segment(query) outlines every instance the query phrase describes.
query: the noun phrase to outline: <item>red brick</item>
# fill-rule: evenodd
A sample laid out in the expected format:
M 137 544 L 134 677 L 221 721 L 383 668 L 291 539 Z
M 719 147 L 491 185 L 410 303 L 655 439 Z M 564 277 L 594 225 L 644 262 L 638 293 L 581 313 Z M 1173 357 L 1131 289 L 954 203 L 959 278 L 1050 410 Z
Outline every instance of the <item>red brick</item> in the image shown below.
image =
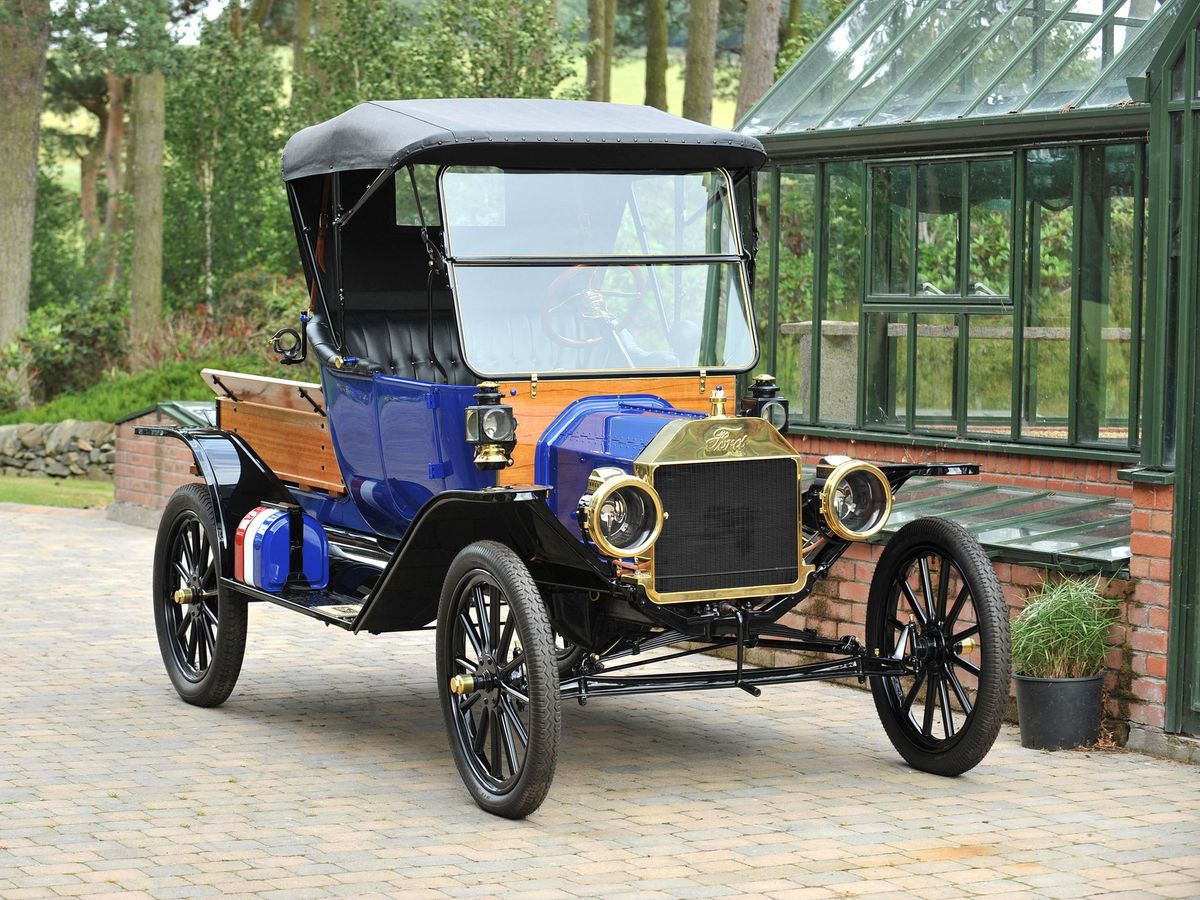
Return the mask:
M 1154 607 L 1149 610 L 1148 623 L 1149 627 L 1166 632 L 1169 631 L 1170 619 L 1170 612 L 1168 607 L 1165 606 L 1161 607 Z
M 1147 651 L 1155 653 L 1165 654 L 1167 650 L 1168 639 L 1166 631 L 1159 631 L 1146 629 L 1133 631 L 1129 638 L 1130 645 L 1135 650 Z
M 1134 532 L 1131 536 L 1131 550 L 1134 555 L 1152 557 L 1162 559 L 1169 559 L 1171 555 L 1172 543 L 1171 538 L 1166 535 L 1141 532 Z
M 1155 655 L 1146 655 L 1144 659 L 1145 674 L 1152 677 L 1164 679 L 1167 677 L 1168 661 L 1165 656 Z
M 1155 704 L 1129 703 L 1129 721 L 1157 728 L 1162 728 L 1165 720 L 1164 706 Z

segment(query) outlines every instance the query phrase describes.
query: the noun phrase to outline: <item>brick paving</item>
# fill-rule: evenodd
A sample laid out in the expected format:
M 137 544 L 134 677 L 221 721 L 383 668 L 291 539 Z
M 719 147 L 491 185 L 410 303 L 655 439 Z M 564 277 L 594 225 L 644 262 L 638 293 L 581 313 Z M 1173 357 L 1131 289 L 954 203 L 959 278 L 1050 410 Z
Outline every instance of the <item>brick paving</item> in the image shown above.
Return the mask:
M 1200 769 L 1131 753 L 1041 753 L 1023 750 L 1009 728 L 979 769 L 952 781 L 916 772 L 899 763 L 865 693 L 826 684 L 767 689 L 757 701 L 739 691 L 609 699 L 564 706 L 564 741 L 555 785 L 541 811 L 525 822 L 500 821 L 477 810 L 461 786 L 449 753 L 435 690 L 431 634 L 352 637 L 272 606 L 252 605 L 250 642 L 239 687 L 224 708 L 204 711 L 179 702 L 161 669 L 148 594 L 153 532 L 107 521 L 99 512 L 0 506 L 0 898 L 117 894 L 166 898 L 229 894 L 276 897 L 492 895 L 515 889 L 527 896 L 862 896 L 904 893 L 931 898 L 969 895 L 1074 897 L 1103 893 L 1174 897 L 1200 895 Z

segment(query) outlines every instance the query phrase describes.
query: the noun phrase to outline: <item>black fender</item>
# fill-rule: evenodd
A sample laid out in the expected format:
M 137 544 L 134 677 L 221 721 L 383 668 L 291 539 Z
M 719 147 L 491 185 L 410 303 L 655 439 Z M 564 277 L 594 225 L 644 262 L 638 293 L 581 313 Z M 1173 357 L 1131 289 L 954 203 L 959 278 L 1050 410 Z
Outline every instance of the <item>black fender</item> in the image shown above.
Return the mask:
M 447 491 L 434 496 L 421 507 L 356 620 L 354 631 L 383 632 L 420 628 L 436 619 L 438 603 L 445 575 L 457 554 L 469 544 L 482 540 L 494 540 L 510 546 L 526 563 L 539 585 L 555 585 L 574 590 L 612 592 L 615 578 L 601 560 L 554 516 L 546 502 L 550 488 L 538 486 L 512 486 L 473 491 Z
M 286 487 L 245 441 L 236 434 L 216 428 L 181 428 L 165 426 L 139 426 L 134 429 L 137 435 L 175 438 L 184 442 L 192 452 L 197 468 L 209 492 L 217 519 L 218 539 L 222 557 L 222 574 L 229 575 L 232 571 L 232 544 L 238 525 L 248 512 L 263 502 L 294 503 L 294 498 Z

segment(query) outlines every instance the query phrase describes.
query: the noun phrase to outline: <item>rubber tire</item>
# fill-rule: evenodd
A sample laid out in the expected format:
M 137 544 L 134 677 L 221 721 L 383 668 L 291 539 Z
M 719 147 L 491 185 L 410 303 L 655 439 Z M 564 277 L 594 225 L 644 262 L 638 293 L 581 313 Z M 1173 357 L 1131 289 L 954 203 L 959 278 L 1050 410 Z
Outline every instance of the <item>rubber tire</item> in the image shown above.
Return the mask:
M 199 519 L 214 552 L 218 552 L 216 518 L 208 488 L 202 485 L 190 484 L 181 487 L 173 494 L 164 510 L 158 530 L 154 558 L 152 591 L 156 629 L 160 650 L 167 673 L 179 696 L 187 703 L 203 707 L 217 707 L 230 697 L 238 680 L 244 656 L 247 632 L 247 602 L 218 587 L 218 627 L 212 659 L 202 679 L 194 682 L 185 677 L 179 667 L 169 642 L 174 639 L 169 634 L 163 603 L 174 603 L 173 599 L 163 597 L 165 578 L 170 565 L 171 537 L 176 521 L 189 512 Z
M 966 727 L 955 734 L 945 749 L 934 753 L 915 744 L 907 734 L 889 700 L 884 678 L 871 678 L 872 692 L 879 717 L 892 744 L 909 765 L 919 770 L 947 777 L 957 776 L 976 766 L 987 755 L 1000 731 L 1007 706 L 1011 676 L 1011 643 L 1008 609 L 995 570 L 979 542 L 956 522 L 930 516 L 906 524 L 888 543 L 875 570 L 868 599 L 866 633 L 869 649 L 880 647 L 879 635 L 885 632 L 891 598 L 890 589 L 901 565 L 924 546 L 954 559 L 970 587 L 975 602 L 983 657 L 973 713 Z
M 495 541 L 479 541 L 464 548 L 449 567 L 440 597 L 437 631 L 437 680 L 448 738 L 461 779 L 480 809 L 504 818 L 521 819 L 536 811 L 546 797 L 554 777 L 561 734 L 561 708 L 558 671 L 553 634 L 543 600 L 525 564 L 511 548 Z M 524 654 L 530 705 L 529 745 L 524 766 L 516 785 L 504 794 L 496 794 L 476 778 L 456 736 L 453 706 L 456 701 L 450 690 L 453 622 L 457 586 L 472 571 L 479 568 L 489 574 L 504 592 L 511 614 L 515 616 Z

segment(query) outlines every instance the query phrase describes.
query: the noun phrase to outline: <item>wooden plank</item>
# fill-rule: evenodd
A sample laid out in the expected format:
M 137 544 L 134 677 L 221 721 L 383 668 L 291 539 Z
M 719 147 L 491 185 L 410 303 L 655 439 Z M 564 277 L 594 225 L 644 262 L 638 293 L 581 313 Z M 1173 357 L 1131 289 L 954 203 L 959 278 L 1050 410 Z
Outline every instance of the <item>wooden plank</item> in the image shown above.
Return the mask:
M 202 369 L 202 376 L 219 398 L 232 399 L 305 412 L 314 413 L 318 411 L 325 412 L 325 402 L 321 385 L 313 383 L 211 369 Z
M 730 399 L 728 408 L 731 413 L 736 402 L 736 377 L 731 375 L 708 376 L 705 391 L 700 391 L 698 375 L 686 376 L 543 380 L 537 383 L 537 398 L 531 397 L 531 386 L 529 381 L 507 382 L 500 385 L 503 402 L 512 406 L 518 422 L 517 436 L 518 442 L 513 454 L 514 465 L 500 472 L 500 484 L 525 484 L 534 482 L 534 453 L 537 442 L 550 423 L 567 405 L 576 400 L 597 395 L 651 394 L 663 398 L 677 408 L 707 413 L 709 409 L 709 395 L 720 384 Z M 509 394 L 513 389 L 517 392 L 515 396 Z
M 316 489 L 342 494 L 345 490 L 334 452 L 327 418 L 315 412 L 220 398 L 218 402 L 218 421 L 220 427 L 240 435 L 281 480 L 309 489 Z

